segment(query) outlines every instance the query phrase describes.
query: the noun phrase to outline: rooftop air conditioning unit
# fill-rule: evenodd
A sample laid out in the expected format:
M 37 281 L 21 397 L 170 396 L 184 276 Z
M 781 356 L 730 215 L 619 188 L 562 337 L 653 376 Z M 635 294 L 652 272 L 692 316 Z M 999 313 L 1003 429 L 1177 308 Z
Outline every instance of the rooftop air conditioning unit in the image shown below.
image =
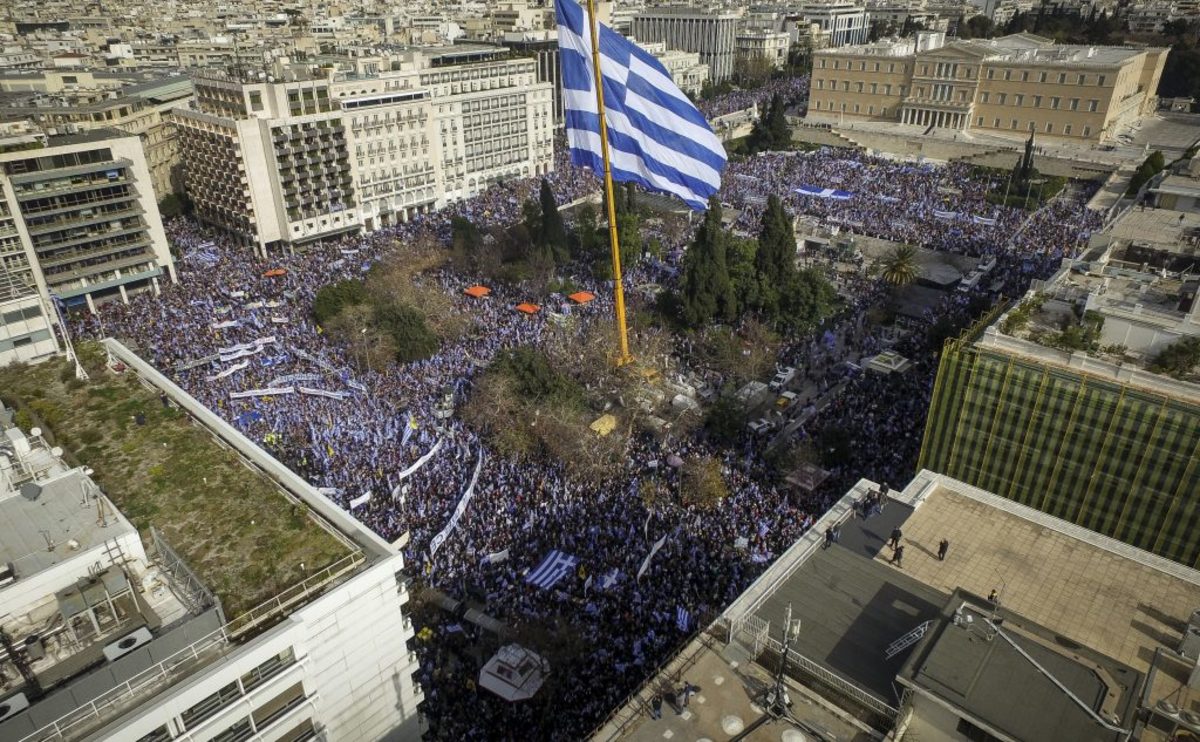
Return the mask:
M 137 648 L 153 641 L 153 636 L 147 628 L 143 626 L 131 633 L 105 646 L 103 652 L 108 661 L 114 661 Z
M 1189 625 L 1184 631 L 1183 636 L 1178 648 L 1178 652 L 1187 658 L 1195 660 L 1200 657 L 1200 627 Z
M 0 722 L 5 721 L 31 706 L 24 693 L 18 693 L 0 702 Z

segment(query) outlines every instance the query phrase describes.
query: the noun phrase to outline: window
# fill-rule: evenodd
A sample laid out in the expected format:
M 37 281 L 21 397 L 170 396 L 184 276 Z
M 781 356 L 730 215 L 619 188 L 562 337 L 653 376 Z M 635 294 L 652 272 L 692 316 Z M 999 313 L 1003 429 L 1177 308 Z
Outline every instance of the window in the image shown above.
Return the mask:
M 999 93 L 997 96 L 997 101 L 998 105 L 1004 105 L 1006 102 L 1006 97 L 1007 97 L 1005 93 Z
M 1047 74 L 1044 71 L 1039 74 L 1039 82 L 1041 83 L 1045 83 L 1047 78 Z
M 869 106 L 868 111 L 868 115 L 874 115 L 874 108 L 873 106 Z
M 1011 80 L 1011 70 L 1006 69 L 1004 72 L 1004 80 L 1007 81 Z
M 860 108 L 859 104 L 854 104 L 854 113 L 856 114 L 860 112 Z
M 1023 82 L 1027 82 L 1029 78 L 1029 74 L 1028 71 L 1022 71 L 1021 75 L 1021 79 Z
M 1050 99 L 1051 105 L 1051 109 L 1055 110 L 1059 110 L 1060 98 L 1058 97 L 1053 97 Z
M 987 79 L 991 80 L 994 79 L 994 75 L 995 71 L 994 69 L 988 69 L 987 74 Z
M 1072 134 L 1072 125 L 1065 125 L 1063 133 L 1068 136 Z
M 999 117 L 995 118 L 993 124 L 993 128 L 1000 128 L 1001 122 Z
M 861 93 L 863 92 L 863 83 L 861 82 L 857 82 L 856 85 L 856 92 Z
M 877 94 L 877 90 L 878 86 L 877 83 L 871 83 L 870 93 L 873 95 Z
M 1012 119 L 1011 122 L 1011 129 L 1015 130 L 1016 129 L 1018 128 L 1018 120 L 1016 119 Z
M 891 95 L 892 89 L 891 91 L 892 87 L 891 84 L 885 84 L 884 89 L 884 94 L 887 95 Z
M 977 118 L 977 126 L 982 127 L 983 127 L 984 123 L 984 120 L 982 116 L 981 116 Z
M 1104 86 L 1106 81 L 1106 76 L 1104 75 L 1099 75 L 1097 79 L 1097 85 L 1100 86 Z
M 1033 107 L 1040 108 L 1042 103 L 1042 96 L 1033 96 Z
M 258 112 L 263 110 L 262 95 L 260 91 L 250 91 L 249 96 L 250 105 L 252 111 Z
M 833 62 L 833 69 L 837 70 L 838 69 L 839 69 L 840 60 L 835 59 Z
M 821 91 L 824 87 L 824 81 L 823 79 L 819 79 L 815 82 L 817 82 L 817 89 Z
M 875 72 L 879 72 L 880 70 L 880 65 L 879 61 L 874 63 L 873 71 Z
M 989 92 L 982 92 L 980 100 L 981 104 L 987 104 L 989 101 Z
M 1082 134 L 1085 138 L 1086 137 L 1090 136 L 1091 133 L 1090 126 L 1084 126 Z
M 860 71 L 866 71 L 866 62 L 864 62 L 866 61 L 860 62 Z
M 889 73 L 894 73 L 895 69 L 895 67 L 894 63 L 889 63 L 888 70 Z
M 1016 94 L 1014 97 L 1014 105 L 1019 107 L 1023 105 L 1023 101 L 1024 97 L 1022 94 Z
M 1050 121 L 1045 124 L 1045 133 L 1049 134 L 1054 132 L 1053 131 L 1053 125 Z
M 824 69 L 826 66 L 826 59 L 822 58 L 820 61 L 820 68 Z
M 1088 100 L 1088 112 L 1096 112 L 1098 107 L 1098 101 L 1094 99 Z
M 1074 98 L 1070 100 L 1070 111 L 1077 111 L 1079 106 L 1080 99 Z
M 1085 74 L 1079 74 L 1077 80 L 1077 84 L 1080 85 L 1084 85 L 1086 80 L 1086 78 Z

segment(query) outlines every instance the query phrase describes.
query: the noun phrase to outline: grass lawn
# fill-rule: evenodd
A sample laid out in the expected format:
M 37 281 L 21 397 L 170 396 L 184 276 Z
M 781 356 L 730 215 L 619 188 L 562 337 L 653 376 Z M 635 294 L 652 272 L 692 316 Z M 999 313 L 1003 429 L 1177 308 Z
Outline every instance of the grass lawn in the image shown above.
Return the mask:
M 348 553 L 350 549 L 308 517 L 305 507 L 292 505 L 268 478 L 247 468 L 233 451 L 220 447 L 209 434 L 176 408 L 164 408 L 156 394 L 142 386 L 131 372 L 119 376 L 105 371 L 97 347 L 80 349 L 92 380 L 83 383 L 74 378 L 73 367 L 61 358 L 34 366 L 18 365 L 0 369 L 0 395 L 9 406 L 18 406 L 17 423 L 25 429 L 39 424 L 73 462 L 93 468 L 95 481 L 149 542 L 149 528 L 152 524 L 218 598 L 230 620 Z M 140 412 L 146 421 L 139 426 L 134 419 Z

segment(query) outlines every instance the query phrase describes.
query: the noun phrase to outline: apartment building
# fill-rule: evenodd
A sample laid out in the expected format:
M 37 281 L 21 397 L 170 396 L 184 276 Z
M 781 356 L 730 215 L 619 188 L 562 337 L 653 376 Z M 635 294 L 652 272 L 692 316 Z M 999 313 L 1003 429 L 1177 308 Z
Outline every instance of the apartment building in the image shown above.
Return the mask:
M 670 74 L 674 83 L 685 93 L 697 97 L 710 78 L 708 66 L 700 61 L 700 54 L 693 52 L 687 52 L 675 49 L 668 49 L 666 44 L 661 42 L 647 42 L 637 39 L 630 40 L 654 56 Z
M 915 38 L 824 50 L 815 55 L 808 120 L 829 123 L 881 121 L 1017 137 L 1037 136 L 1085 145 L 1106 141 L 1156 109 L 1156 91 L 1168 50 L 1161 48 L 1067 46 L 1025 33 L 989 40 L 958 41 L 946 44 L 942 34 L 926 32 Z
M 503 59 L 501 48 L 463 45 L 411 51 L 395 57 L 362 57 L 323 62 L 322 68 L 276 66 L 274 72 L 239 77 L 210 70 L 197 74 L 195 107 L 176 114 L 184 152 L 185 183 L 201 218 L 232 233 L 261 252 L 301 246 L 313 241 L 402 222 L 456 200 L 472 197 L 499 180 L 548 173 L 553 166 L 553 84 L 538 81 L 537 59 Z
M 708 65 L 712 82 L 723 82 L 734 75 L 737 52 L 737 38 L 741 17 L 738 13 L 718 10 L 710 11 L 692 7 L 662 7 L 648 9 L 633 18 L 632 35 L 645 42 L 664 42 L 668 48 L 698 53 L 702 62 Z
M 753 30 L 743 30 L 736 36 L 736 56 L 738 60 L 744 63 L 762 62 L 776 69 L 786 64 L 790 47 L 790 36 L 787 32 L 779 31 Z
M 54 298 L 69 306 L 84 306 L 93 312 L 97 303 L 118 299 L 126 301 L 131 294 L 149 290 L 158 292 L 161 280 L 175 281 L 175 274 L 140 138 L 112 130 L 99 130 L 49 138 L 44 148 L 0 152 L 0 183 L 7 216 L 0 217 L 0 248 L 5 270 L 25 286 L 35 289 L 46 304 Z

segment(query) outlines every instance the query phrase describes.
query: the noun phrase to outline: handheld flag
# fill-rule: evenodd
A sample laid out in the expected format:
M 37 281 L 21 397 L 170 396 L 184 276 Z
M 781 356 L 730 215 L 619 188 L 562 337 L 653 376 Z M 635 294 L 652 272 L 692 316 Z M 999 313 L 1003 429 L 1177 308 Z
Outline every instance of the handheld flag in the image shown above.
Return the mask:
M 578 565 L 579 560 L 575 557 L 558 550 L 551 550 L 539 565 L 525 577 L 525 582 L 546 590 L 550 589 Z
M 705 210 L 709 196 L 717 192 L 727 157 L 723 147 L 701 113 L 672 81 L 670 74 L 650 53 L 603 25 L 597 23 L 604 109 L 613 181 L 633 182 L 649 190 L 676 195 L 696 210 Z M 592 53 L 592 26 L 585 11 L 573 0 L 555 0 L 568 140 L 573 164 L 590 167 L 597 175 L 603 172 L 600 130 L 601 113 L 597 102 L 595 74 L 589 60 Z

